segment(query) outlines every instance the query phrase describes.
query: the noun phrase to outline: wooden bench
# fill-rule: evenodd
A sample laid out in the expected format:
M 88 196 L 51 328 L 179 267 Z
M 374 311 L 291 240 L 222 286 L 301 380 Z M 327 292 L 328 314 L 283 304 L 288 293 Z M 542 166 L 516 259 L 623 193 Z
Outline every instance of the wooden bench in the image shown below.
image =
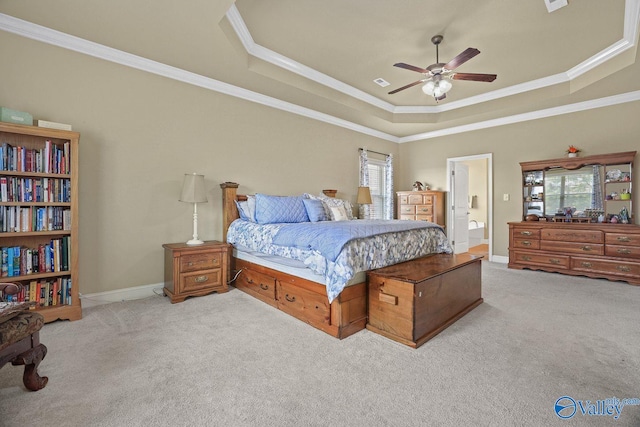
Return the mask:
M 424 257 L 368 272 L 368 322 L 365 328 L 391 339 L 415 348 L 419 347 L 483 302 L 481 295 L 481 257 L 468 254 L 449 255 L 444 253 Z

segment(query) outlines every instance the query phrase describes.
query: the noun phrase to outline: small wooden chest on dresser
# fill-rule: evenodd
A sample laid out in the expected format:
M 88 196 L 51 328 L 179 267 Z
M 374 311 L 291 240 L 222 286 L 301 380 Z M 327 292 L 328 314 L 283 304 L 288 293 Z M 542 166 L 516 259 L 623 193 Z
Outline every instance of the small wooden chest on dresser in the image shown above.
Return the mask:
M 449 255 L 445 254 L 436 254 L 371 271 L 367 274 L 369 286 L 369 316 L 367 329 L 409 346 L 417 348 L 452 324 L 484 301 L 481 296 L 481 257 L 468 254 Z
M 536 222 L 509 222 L 510 237 L 509 244 L 509 268 L 530 269 L 614 280 L 620 280 L 640 286 L 640 227 L 632 224 L 617 224 Z
M 200 245 L 188 245 L 184 243 L 164 244 L 165 252 L 165 283 L 163 291 L 165 295 L 169 297 L 172 303 L 184 301 L 187 297 L 204 295 L 213 292 L 228 292 L 229 257 L 230 245 L 216 241 L 207 241 Z

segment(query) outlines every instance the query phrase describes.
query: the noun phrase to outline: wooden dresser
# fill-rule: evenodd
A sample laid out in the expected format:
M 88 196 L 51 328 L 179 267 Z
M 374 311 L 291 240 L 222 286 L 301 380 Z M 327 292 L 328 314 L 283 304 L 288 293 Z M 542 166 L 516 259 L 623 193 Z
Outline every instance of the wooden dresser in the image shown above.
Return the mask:
M 402 191 L 397 193 L 398 218 L 408 220 L 423 220 L 433 222 L 445 227 L 445 192 L 439 191 Z
M 621 280 L 636 285 L 640 285 L 640 226 L 631 224 L 567 223 L 548 222 L 544 221 L 534 222 L 509 222 L 509 268 L 539 270 L 613 280 Z

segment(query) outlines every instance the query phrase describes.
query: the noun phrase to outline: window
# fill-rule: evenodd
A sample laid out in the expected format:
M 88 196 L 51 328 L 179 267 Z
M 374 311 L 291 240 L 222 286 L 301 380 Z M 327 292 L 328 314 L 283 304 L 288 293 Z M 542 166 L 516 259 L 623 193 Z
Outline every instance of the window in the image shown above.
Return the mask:
M 385 163 L 384 161 L 369 159 L 368 162 L 369 186 L 372 199 L 372 205 L 370 205 L 370 219 L 384 219 L 384 208 L 387 196 L 385 193 L 386 184 Z

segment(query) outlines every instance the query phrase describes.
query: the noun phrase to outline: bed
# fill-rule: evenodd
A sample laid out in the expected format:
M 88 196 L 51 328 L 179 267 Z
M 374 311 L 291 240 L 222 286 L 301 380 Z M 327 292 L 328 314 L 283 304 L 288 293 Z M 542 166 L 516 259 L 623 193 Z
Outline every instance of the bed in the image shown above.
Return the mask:
M 238 184 L 227 182 L 220 185 L 223 191 L 223 237 L 234 246 L 232 262 L 236 288 L 337 338 L 344 338 L 365 328 L 367 321 L 367 294 L 366 271 L 387 266 L 433 253 L 451 253 L 451 248 L 442 228 L 436 224 L 419 221 L 350 221 L 348 201 L 345 209 L 338 209 L 342 201 L 335 199 L 336 190 L 325 190 L 323 195 L 290 196 L 306 199 L 321 199 L 326 221 L 319 221 L 311 205 L 317 207 L 317 202 L 305 202 L 307 221 L 297 221 L 294 212 L 301 202 L 295 201 L 296 209 L 288 207 L 279 214 L 271 214 L 282 200 L 276 198 L 284 196 L 250 195 L 237 195 Z M 247 203 L 253 199 L 255 203 L 253 217 L 247 218 Z M 339 234 L 338 244 L 325 238 L 328 234 Z M 269 204 L 274 197 L 275 205 Z

